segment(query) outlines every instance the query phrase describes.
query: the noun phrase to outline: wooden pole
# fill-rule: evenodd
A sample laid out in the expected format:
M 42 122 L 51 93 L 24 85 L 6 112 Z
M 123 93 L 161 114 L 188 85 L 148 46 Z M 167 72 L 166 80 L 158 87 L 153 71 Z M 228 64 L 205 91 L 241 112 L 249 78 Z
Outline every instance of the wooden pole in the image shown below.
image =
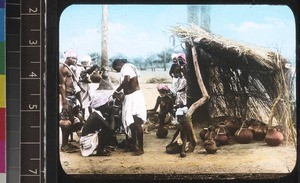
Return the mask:
M 191 135 L 190 140 L 189 138 L 190 144 L 190 150 L 188 151 L 192 152 L 194 149 L 196 145 L 197 140 L 193 126 L 192 120 L 192 116 L 195 110 L 199 107 L 203 105 L 208 101 L 210 97 L 204 84 L 201 74 L 200 68 L 198 62 L 198 58 L 195 45 L 191 37 L 192 53 L 193 61 L 195 72 L 197 79 L 198 84 L 202 93 L 202 98 L 201 98 L 192 104 L 189 108 L 186 114 L 185 118 L 188 125 L 189 132 Z

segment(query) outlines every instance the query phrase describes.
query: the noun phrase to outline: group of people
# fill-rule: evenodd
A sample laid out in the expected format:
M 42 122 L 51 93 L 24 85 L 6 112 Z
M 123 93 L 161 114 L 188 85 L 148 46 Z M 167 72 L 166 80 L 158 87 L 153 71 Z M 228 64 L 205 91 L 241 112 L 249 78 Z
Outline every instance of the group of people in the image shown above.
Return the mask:
M 61 152 L 76 152 L 80 149 L 82 156 L 89 156 L 94 154 L 104 156 L 110 155 L 111 151 L 115 150 L 115 146 L 122 145 L 116 140 L 115 131 L 122 130 L 125 134 L 125 138 L 122 142 L 123 146 L 125 152 L 130 152 L 138 156 L 144 154 L 143 141 L 143 126 L 147 119 L 147 112 L 151 111 L 155 111 L 160 108 L 158 113 L 159 119 L 159 127 L 163 127 L 167 114 L 172 115 L 179 123 L 183 123 L 184 116 L 187 110 L 186 103 L 186 92 L 187 86 L 186 79 L 186 59 L 184 54 L 172 54 L 173 63 L 169 73 L 173 80 L 171 89 L 165 84 L 159 84 L 157 88 L 160 95 L 157 99 L 155 107 L 147 111 L 144 97 L 139 84 L 139 79 L 140 73 L 134 65 L 128 63 L 126 59 L 115 59 L 112 64 L 112 68 L 120 74 L 120 84 L 115 87 L 110 83 L 105 69 L 101 68 L 97 65 L 91 65 L 91 60 L 90 56 L 85 56 L 81 59 L 81 63 L 77 63 L 77 54 L 74 50 L 69 50 L 64 53 L 65 62 L 60 64 L 59 71 L 59 90 L 61 107 L 60 108 L 60 119 L 59 124 L 62 134 Z M 91 95 L 89 83 L 91 83 L 90 77 L 94 72 L 98 72 L 100 80 L 108 80 L 109 86 L 101 87 L 100 81 L 98 89 Z M 80 147 L 78 147 L 69 142 L 69 136 L 72 141 L 73 132 L 78 132 Z M 180 130 L 177 131 L 173 139 L 177 136 Z
M 59 65 L 59 79 L 60 109 L 60 119 L 59 124 L 62 134 L 61 151 L 66 152 L 75 152 L 80 149 L 82 156 L 88 156 L 94 154 L 106 156 L 110 154 L 114 146 L 118 144 L 115 133 L 118 129 L 123 129 L 126 135 L 125 143 L 126 141 L 125 151 L 133 152 L 133 155 L 141 155 L 144 153 L 143 144 L 143 133 L 142 126 L 145 122 L 147 117 L 146 108 L 144 97 L 140 89 L 138 78 L 140 76 L 139 72 L 134 65 L 128 63 L 126 59 L 117 59 L 113 61 L 112 68 L 117 72 L 121 73 L 120 84 L 117 88 L 113 87 L 111 83 L 102 88 L 101 83 L 104 83 L 99 81 L 99 86 L 94 95 L 91 95 L 89 85 L 90 81 L 89 76 L 94 72 L 98 72 L 101 80 L 107 80 L 108 81 L 106 70 L 96 65 L 90 66 L 91 58 L 87 55 L 81 60 L 81 64 L 77 63 L 77 54 L 74 50 L 67 50 L 64 54 L 65 61 Z M 68 141 L 70 136 L 72 141 L 73 132 L 78 132 L 80 147 L 79 148 Z
M 184 107 L 187 105 L 187 99 L 186 95 L 187 87 L 186 75 L 187 71 L 187 64 L 185 54 L 181 53 L 174 53 L 171 55 L 172 63 L 168 74 L 172 77 L 172 86 L 171 88 L 166 84 L 161 83 L 157 85 L 157 89 L 160 95 L 157 98 L 156 103 L 153 109 L 148 110 L 148 113 L 152 113 L 157 111 L 158 107 L 160 108 L 158 113 L 159 123 L 159 129 L 165 126 L 166 119 L 167 115 L 173 117 L 173 124 L 177 124 L 176 113 L 176 109 Z

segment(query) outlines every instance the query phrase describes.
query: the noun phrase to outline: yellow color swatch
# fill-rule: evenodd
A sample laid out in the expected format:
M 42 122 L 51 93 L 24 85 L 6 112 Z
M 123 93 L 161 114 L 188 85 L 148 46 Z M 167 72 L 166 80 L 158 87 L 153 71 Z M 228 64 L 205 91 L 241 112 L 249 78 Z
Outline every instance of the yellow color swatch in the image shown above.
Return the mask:
M 6 106 L 6 79 L 5 75 L 0 75 L 0 108 L 5 108 Z

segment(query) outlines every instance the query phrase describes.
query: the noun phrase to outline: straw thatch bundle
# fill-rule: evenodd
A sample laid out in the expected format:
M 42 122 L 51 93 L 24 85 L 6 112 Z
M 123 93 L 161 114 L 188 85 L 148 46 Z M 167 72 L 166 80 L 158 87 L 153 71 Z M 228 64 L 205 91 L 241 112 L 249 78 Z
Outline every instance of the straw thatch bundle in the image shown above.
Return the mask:
M 170 31 L 186 43 L 186 50 L 188 65 L 188 99 L 195 101 L 196 99 L 201 97 L 201 92 L 195 82 L 192 63 L 191 44 L 191 37 L 196 47 L 199 65 L 204 82 L 210 97 L 208 104 L 203 111 L 195 115 L 203 116 L 207 115 L 211 118 L 226 116 L 236 117 L 242 119 L 242 121 L 252 119 L 267 123 L 272 119 L 272 125 L 282 125 L 285 118 L 289 118 L 288 115 L 282 115 L 287 112 L 286 107 L 288 107 L 289 100 L 286 94 L 290 93 L 290 84 L 291 77 L 287 73 L 290 71 L 285 66 L 289 61 L 275 51 L 260 47 L 243 44 L 214 35 L 195 25 L 190 25 L 185 27 L 181 26 L 172 27 Z M 279 101 L 273 106 L 276 100 Z

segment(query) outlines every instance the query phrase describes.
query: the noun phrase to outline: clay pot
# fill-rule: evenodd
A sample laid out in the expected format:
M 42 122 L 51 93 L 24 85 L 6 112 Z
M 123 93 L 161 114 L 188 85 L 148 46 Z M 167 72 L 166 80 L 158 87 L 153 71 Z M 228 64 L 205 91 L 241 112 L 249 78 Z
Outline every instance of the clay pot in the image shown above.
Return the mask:
M 216 142 L 214 140 L 210 139 L 209 139 L 205 141 L 204 144 L 205 149 L 208 154 L 212 154 L 216 153 L 217 149 L 218 149 L 216 145 Z
M 206 133 L 205 136 L 205 140 L 214 139 L 215 139 L 216 135 L 216 132 L 214 131 L 210 131 Z
M 243 123 L 240 129 L 236 131 L 235 136 L 237 140 L 237 142 L 242 144 L 246 144 L 250 143 L 250 142 L 253 138 L 253 133 L 248 128 L 245 124 L 246 123 Z
M 94 83 L 99 83 L 102 78 L 100 74 L 99 75 L 99 71 L 95 71 L 97 72 L 93 72 L 90 76 L 90 80 Z
M 284 138 L 283 134 L 277 129 L 275 128 L 271 128 L 271 130 L 270 128 L 266 134 L 265 138 L 265 142 L 270 146 L 278 146 L 283 142 Z
M 259 124 L 255 130 L 254 129 L 253 138 L 255 140 L 260 141 L 264 139 L 266 135 L 267 130 L 267 126 L 263 124 Z
M 228 119 L 224 121 L 226 131 L 228 136 L 234 136 L 235 132 L 240 128 L 240 125 L 238 125 L 237 120 L 233 119 Z
M 173 143 L 166 146 L 166 153 L 171 154 L 177 154 L 181 152 L 182 146 L 183 145 L 178 144 L 177 140 L 176 142 L 173 142 Z
M 204 128 L 200 130 L 199 135 L 203 142 L 205 140 L 205 136 L 208 131 L 208 128 Z
M 215 128 L 214 126 L 210 125 L 208 128 L 208 132 L 205 134 L 204 139 L 206 140 L 210 139 L 214 139 L 216 135 Z
M 165 127 L 159 127 L 156 133 L 157 138 L 166 138 L 168 134 L 168 129 Z
M 216 132 L 215 141 L 216 141 L 218 145 L 224 145 L 228 144 L 229 140 L 227 136 L 225 128 L 225 124 L 221 124 L 216 130 Z
M 260 125 L 256 122 L 252 123 L 251 123 L 248 128 L 250 130 L 251 130 L 252 133 L 254 133 L 255 129 Z
M 59 126 L 63 128 L 66 127 L 70 126 L 72 124 L 70 120 L 68 119 L 61 119 L 59 122 Z

